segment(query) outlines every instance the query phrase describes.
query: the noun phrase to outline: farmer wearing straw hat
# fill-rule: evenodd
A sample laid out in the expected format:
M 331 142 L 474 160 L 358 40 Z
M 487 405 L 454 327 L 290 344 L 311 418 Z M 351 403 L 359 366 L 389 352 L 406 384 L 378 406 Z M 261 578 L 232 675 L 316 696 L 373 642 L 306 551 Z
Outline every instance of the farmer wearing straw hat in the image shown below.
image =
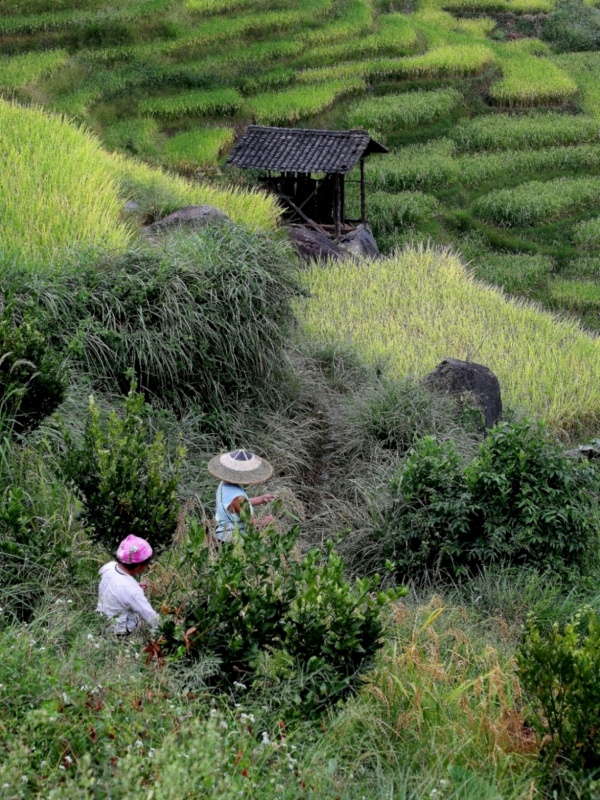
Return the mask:
M 146 540 L 129 534 L 120 544 L 116 553 L 116 561 L 109 562 L 100 569 L 101 581 L 100 580 L 97 611 L 114 621 L 111 627 L 117 635 L 128 635 L 139 625 L 141 620 L 154 627 L 158 624 L 159 616 L 151 606 L 144 593 L 145 585 L 137 582 L 136 577 L 142 574 L 148 566 L 153 554 L 152 548 Z
M 221 542 L 230 541 L 236 532 L 244 536 L 244 525 L 239 512 L 246 506 L 252 516 L 254 506 L 265 504 L 273 500 L 276 496 L 268 493 L 251 499 L 243 487 L 263 483 L 271 476 L 273 469 L 267 461 L 247 450 L 237 450 L 213 457 L 208 464 L 208 471 L 221 481 L 216 491 L 216 537 Z M 264 527 L 272 521 L 272 514 L 255 523 L 259 527 Z

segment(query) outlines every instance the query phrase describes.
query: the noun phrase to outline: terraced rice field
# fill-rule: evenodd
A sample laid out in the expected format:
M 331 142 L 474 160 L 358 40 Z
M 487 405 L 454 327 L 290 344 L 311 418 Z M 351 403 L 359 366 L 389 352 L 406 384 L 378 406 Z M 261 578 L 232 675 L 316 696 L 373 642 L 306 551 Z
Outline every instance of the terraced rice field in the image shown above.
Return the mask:
M 0 95 L 25 103 L 36 102 L 88 125 L 109 148 L 188 175 L 207 170 L 216 177 L 236 135 L 250 122 L 308 127 L 365 127 L 389 146 L 392 154 L 367 161 L 371 223 L 382 247 L 388 250 L 406 243 L 429 240 L 460 249 L 479 278 L 580 318 L 590 328 L 600 331 L 600 305 L 592 289 L 599 272 L 589 265 L 600 258 L 600 192 L 600 52 L 565 52 L 544 35 L 544 24 L 562 0 L 416 0 L 409 8 L 376 0 L 218 0 L 59 0 L 5 0 L 0 9 Z M 581 0 L 594 14 L 595 0 Z M 358 199 L 349 190 L 350 211 Z

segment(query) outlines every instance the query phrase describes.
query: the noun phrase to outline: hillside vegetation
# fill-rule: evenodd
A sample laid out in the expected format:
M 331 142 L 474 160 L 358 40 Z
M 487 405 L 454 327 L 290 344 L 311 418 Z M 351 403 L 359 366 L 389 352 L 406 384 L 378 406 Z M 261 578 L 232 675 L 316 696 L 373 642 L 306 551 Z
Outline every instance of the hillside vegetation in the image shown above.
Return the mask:
M 0 8 L 0 703 L 0 800 L 234 800 L 390 800 L 594 800 L 599 794 L 600 635 L 600 463 L 566 450 L 599 439 L 600 177 L 599 10 L 579 0 L 306 0 L 4 0 Z M 392 151 L 367 162 L 369 214 L 385 257 L 345 263 L 301 264 L 279 226 L 281 208 L 248 177 L 222 171 L 224 157 L 246 124 L 366 127 Z M 205 467 L 216 452 L 249 447 L 275 467 L 265 491 L 278 495 L 264 532 L 250 524 L 243 541 L 217 548 L 211 536 L 216 483 Z M 147 574 L 149 600 L 161 616 L 157 636 L 142 628 L 118 640 L 95 611 L 99 568 L 113 557 L 115 543 L 132 531 L 151 539 L 157 555 Z M 482 362 L 500 376 L 505 416 L 489 431 L 474 396 L 430 392 L 421 379 L 447 355 Z M 233 222 L 147 235 L 141 228 L 183 205 L 216 205 Z M 350 211 L 358 206 L 355 184 L 347 185 Z

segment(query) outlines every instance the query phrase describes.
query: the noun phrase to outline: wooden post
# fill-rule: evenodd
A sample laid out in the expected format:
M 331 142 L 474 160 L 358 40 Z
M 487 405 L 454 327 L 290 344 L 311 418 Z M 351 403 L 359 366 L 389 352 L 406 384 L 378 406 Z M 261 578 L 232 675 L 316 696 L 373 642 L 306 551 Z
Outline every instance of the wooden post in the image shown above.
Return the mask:
M 366 197 L 365 186 L 364 163 L 364 159 L 360 159 L 360 187 L 361 209 L 361 220 L 363 225 L 366 224 Z
M 345 219 L 345 176 L 341 174 L 340 179 L 340 221 L 343 231 L 343 227 Z
M 340 178 L 339 172 L 335 175 L 334 198 L 334 219 L 335 241 L 339 243 L 341 232 L 341 201 Z

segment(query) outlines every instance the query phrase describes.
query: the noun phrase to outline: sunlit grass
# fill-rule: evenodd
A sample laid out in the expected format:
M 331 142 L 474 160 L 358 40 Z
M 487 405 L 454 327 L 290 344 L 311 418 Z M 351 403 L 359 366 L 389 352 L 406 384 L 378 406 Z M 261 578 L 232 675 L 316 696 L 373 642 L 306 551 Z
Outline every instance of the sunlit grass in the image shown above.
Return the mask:
M 267 124 L 292 123 L 304 116 L 319 113 L 333 105 L 338 98 L 359 91 L 364 88 L 364 81 L 359 78 L 348 78 L 344 80 L 327 81 L 313 86 L 303 86 L 279 92 L 258 94 L 247 99 L 247 104 L 256 122 Z
M 386 259 L 312 267 L 304 277 L 312 298 L 302 307 L 303 324 L 309 333 L 331 343 L 356 347 L 364 356 L 385 363 L 390 373 L 397 377 L 408 376 L 421 378 L 446 356 L 485 363 L 498 376 L 506 404 L 547 419 L 556 431 L 568 431 L 599 421 L 598 388 L 600 377 L 600 340 L 584 333 L 576 322 L 558 320 L 532 305 L 507 299 L 502 293 L 474 281 L 455 254 L 433 249 L 408 249 Z
M 353 127 L 362 127 L 373 130 L 385 130 L 389 128 L 413 126 L 430 123 L 449 115 L 459 107 L 463 99 L 461 94 L 453 89 L 442 89 L 430 91 L 413 92 L 377 97 L 359 101 L 348 113 L 348 124 Z
M 178 134 L 167 140 L 164 147 L 165 161 L 171 166 L 179 168 L 191 168 L 203 165 L 215 163 L 225 148 L 233 142 L 234 136 L 234 128 L 214 127 L 188 131 Z
M 522 47 L 520 40 L 496 47 L 497 56 L 503 75 L 502 79 L 494 83 L 490 90 L 490 96 L 495 102 L 509 106 L 527 106 L 546 105 L 550 103 L 564 103 L 577 92 L 577 84 L 568 74 L 548 58 L 529 52 Z
M 194 116 L 227 114 L 235 111 L 242 105 L 242 98 L 236 90 L 228 88 L 209 90 L 194 90 L 171 95 L 164 97 L 155 97 L 144 100 L 139 104 L 139 111 L 143 114 L 167 118 L 177 118 L 187 116 Z
M 499 150 L 533 149 L 563 145 L 568 145 L 600 141 L 600 122 L 588 117 L 553 112 L 549 113 L 502 115 L 498 114 L 481 116 L 461 123 L 450 134 L 461 150 L 478 150 L 482 149 Z
M 4 89 L 15 89 L 35 82 L 64 65 L 69 57 L 66 50 L 59 49 L 39 52 L 32 52 L 14 56 L 0 56 L 0 92 Z

